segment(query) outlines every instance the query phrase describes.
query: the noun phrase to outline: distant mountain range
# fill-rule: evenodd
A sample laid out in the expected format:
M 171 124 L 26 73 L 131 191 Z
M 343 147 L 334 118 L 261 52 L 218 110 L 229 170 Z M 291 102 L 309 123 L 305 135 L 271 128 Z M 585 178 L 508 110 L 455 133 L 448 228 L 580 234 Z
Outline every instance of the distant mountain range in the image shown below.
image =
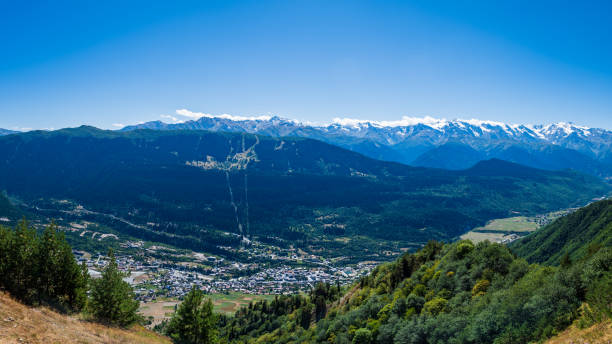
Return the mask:
M 156 121 L 126 127 L 120 130 L 127 131 L 138 129 L 169 130 L 202 130 L 249 133 L 278 137 L 294 136 L 316 139 L 358 152 L 372 158 L 418 166 L 452 169 L 465 169 L 482 160 L 497 158 L 538 168 L 554 170 L 570 168 L 604 177 L 612 177 L 612 131 L 575 125 L 570 123 L 559 123 L 547 125 L 511 125 L 497 122 L 474 120 L 441 120 L 428 117 L 422 118 L 405 118 L 399 121 L 367 121 L 347 119 L 337 119 L 329 125 L 315 125 L 278 117 L 259 117 L 251 119 L 234 119 L 229 116 L 216 117 L 206 116 L 196 120 L 173 124 Z
M 17 133 L 16 131 L 8 130 L 9 129 L 4 129 L 0 128 L 0 136 L 4 136 L 5 135 Z
M 226 232 L 259 236 L 272 236 L 304 245 L 337 245 L 336 236 L 365 237 L 382 240 L 396 240 L 417 245 L 433 238 L 449 240 L 486 221 L 516 213 L 535 214 L 570 206 L 581 205 L 608 192 L 610 187 L 598 178 L 573 171 L 545 171 L 499 160 L 486 160 L 467 170 L 455 171 L 407 166 L 399 163 L 379 161 L 345 149 L 316 140 L 301 138 L 278 138 L 248 134 L 201 131 L 162 131 L 140 130 L 127 132 L 105 131 L 90 127 L 50 131 L 36 131 L 0 137 L 0 189 L 30 204 L 41 199 L 70 199 L 94 211 L 112 215 L 138 225 L 125 226 L 125 222 L 112 222 L 113 228 L 143 239 L 162 242 L 207 252 L 216 252 L 218 246 L 228 246 Z

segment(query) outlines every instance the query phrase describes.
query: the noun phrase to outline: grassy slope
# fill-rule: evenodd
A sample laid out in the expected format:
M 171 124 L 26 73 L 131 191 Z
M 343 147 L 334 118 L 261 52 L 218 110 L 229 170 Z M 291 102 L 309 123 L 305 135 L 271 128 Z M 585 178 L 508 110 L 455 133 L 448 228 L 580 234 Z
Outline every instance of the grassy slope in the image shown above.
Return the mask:
M 14 300 L 4 293 L 0 293 L 0 343 L 43 343 L 47 344 L 56 343 L 66 344 L 71 343 L 103 343 L 108 344 L 131 343 L 150 343 L 154 344 L 171 343 L 169 339 L 138 326 L 127 329 L 112 328 L 101 325 L 80 320 L 79 317 L 63 315 L 44 307 L 32 308 L 24 305 Z
M 567 253 L 574 260 L 584 255 L 590 244 L 596 244 L 604 246 L 612 246 L 612 200 L 605 200 L 594 203 L 558 220 L 528 236 L 514 243 L 510 247 L 516 254 L 532 262 L 551 264 L 558 264 L 563 256 Z
M 550 339 L 545 342 L 547 344 L 597 344 L 612 343 L 612 324 L 608 321 L 597 324 L 585 329 L 580 329 L 574 325 L 573 325 L 566 330 Z

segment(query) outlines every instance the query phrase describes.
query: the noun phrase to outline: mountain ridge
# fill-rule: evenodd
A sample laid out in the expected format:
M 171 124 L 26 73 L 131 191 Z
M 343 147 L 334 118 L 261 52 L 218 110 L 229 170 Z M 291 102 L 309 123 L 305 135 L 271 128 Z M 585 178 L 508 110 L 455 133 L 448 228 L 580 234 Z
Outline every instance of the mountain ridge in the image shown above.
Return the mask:
M 19 132 L 11 130 L 0 128 L 0 136 L 8 135 L 17 133 Z
M 273 116 L 265 116 L 250 118 L 204 116 L 198 119 L 174 124 L 156 121 L 125 127 L 119 130 L 128 131 L 139 129 L 166 130 L 202 130 L 250 133 L 275 137 L 288 136 L 305 137 L 320 140 L 352 150 L 373 158 L 418 166 L 457 169 L 468 168 L 476 162 L 490 158 L 497 158 L 545 169 L 573 168 L 584 172 L 605 177 L 612 176 L 612 131 L 598 128 L 591 128 L 563 122 L 546 125 L 512 125 L 499 122 L 475 120 L 453 120 L 406 117 L 399 121 L 371 121 L 347 119 L 336 119 L 330 124 L 314 124 Z M 440 151 L 446 145 L 454 145 L 450 152 Z
M 402 240 L 412 244 L 425 242 L 432 237 L 449 240 L 491 219 L 508 216 L 510 210 L 535 214 L 584 203 L 609 191 L 609 186 L 597 178 L 572 171 L 544 171 L 499 160 L 481 162 L 469 170 L 455 171 L 409 166 L 398 163 L 379 161 L 328 143 L 306 138 L 276 138 L 267 136 L 223 132 L 138 130 L 125 132 L 109 131 L 84 126 L 79 128 L 24 133 L 0 137 L 0 156 L 7 157 L 0 162 L 0 188 L 32 205 L 40 199 L 70 199 L 94 211 L 112 215 L 137 224 L 158 223 L 170 232 L 144 230 L 123 226 L 126 233 L 149 240 L 173 243 L 197 250 L 216 252 L 230 240 L 213 241 L 210 236 L 220 231 L 252 234 L 279 237 L 286 240 L 327 237 L 333 244 L 337 235 L 365 235 L 382 240 Z

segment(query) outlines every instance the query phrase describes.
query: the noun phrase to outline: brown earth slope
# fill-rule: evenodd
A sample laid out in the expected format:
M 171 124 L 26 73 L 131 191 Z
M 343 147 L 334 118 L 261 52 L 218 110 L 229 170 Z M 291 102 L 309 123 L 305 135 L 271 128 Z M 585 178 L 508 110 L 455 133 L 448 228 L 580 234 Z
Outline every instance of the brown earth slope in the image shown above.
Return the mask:
M 15 343 L 42 343 L 46 344 L 95 343 L 115 344 L 126 343 L 136 343 L 171 344 L 170 340 L 140 326 L 135 326 L 129 329 L 123 329 L 108 327 L 102 325 L 81 320 L 78 316 L 67 316 L 44 307 L 32 308 L 24 305 L 14 300 L 4 293 L 0 292 L 0 343 L 4 344 Z
M 549 344 L 612 344 L 612 325 L 610 321 L 600 323 L 588 328 L 580 329 L 575 325 L 570 326 L 569 328 L 544 343 Z

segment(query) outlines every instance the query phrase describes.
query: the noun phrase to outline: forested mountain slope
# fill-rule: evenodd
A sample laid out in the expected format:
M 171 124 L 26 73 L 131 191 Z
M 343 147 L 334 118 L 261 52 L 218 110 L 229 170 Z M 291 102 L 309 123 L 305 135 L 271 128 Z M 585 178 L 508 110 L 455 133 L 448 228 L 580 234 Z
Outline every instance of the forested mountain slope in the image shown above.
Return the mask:
M 407 254 L 397 261 L 380 266 L 358 284 L 340 295 L 333 286 L 317 287 L 308 297 L 281 297 L 271 302 L 259 302 L 236 313 L 235 317 L 223 321 L 222 334 L 234 343 L 398 343 L 525 343 L 543 340 L 562 331 L 578 318 L 585 327 L 612 317 L 609 306 L 612 301 L 612 248 L 602 248 L 576 261 L 573 265 L 560 268 L 530 264 L 512 254 L 505 246 L 483 242 L 475 245 L 467 240 L 447 245 L 431 242 L 416 254 Z
M 384 240 L 398 240 L 423 243 L 432 238 L 449 240 L 490 219 L 508 216 L 510 211 L 533 214 L 581 204 L 608 192 L 609 186 L 596 178 L 569 171 L 545 171 L 497 160 L 484 161 L 467 170 L 457 171 L 409 167 L 405 165 L 374 160 L 344 149 L 311 139 L 279 138 L 230 133 L 215 133 L 204 131 L 163 131 L 141 130 L 126 132 L 103 131 L 89 126 L 48 132 L 38 131 L 0 137 L 0 188 L 32 205 L 42 198 L 72 199 L 90 209 L 126 219 L 141 226 L 120 228 L 137 237 L 205 251 L 221 245 L 233 245 L 232 238 L 218 239 L 213 233 L 220 231 L 245 235 L 274 236 L 306 246 L 311 239 L 341 235 L 361 235 Z
M 610 201 L 600 201 L 586 207 L 543 229 L 548 232 L 566 228 L 558 224 L 580 225 L 590 230 L 578 230 L 566 232 L 555 256 L 567 251 L 573 257 L 559 266 L 532 264 L 514 254 L 505 246 L 484 241 L 477 244 L 467 241 L 444 244 L 431 241 L 418 252 L 404 255 L 394 262 L 381 265 L 358 283 L 341 291 L 337 286 L 319 285 L 307 296 L 282 296 L 270 302 L 261 301 L 237 312 L 234 318 L 222 318 L 222 333 L 230 342 L 243 343 L 392 343 L 522 343 L 542 341 L 558 334 L 554 343 L 583 336 L 598 339 L 611 337 L 612 303 L 612 247 L 608 244 L 612 235 L 608 229 Z M 590 246 L 585 250 L 568 251 L 567 243 L 575 242 Z
M 590 250 L 597 246 L 612 247 L 612 199 L 596 202 L 573 213 L 558 219 L 549 225 L 511 244 L 512 251 L 531 262 L 559 265 L 564 256 L 574 260 L 583 256 Z

